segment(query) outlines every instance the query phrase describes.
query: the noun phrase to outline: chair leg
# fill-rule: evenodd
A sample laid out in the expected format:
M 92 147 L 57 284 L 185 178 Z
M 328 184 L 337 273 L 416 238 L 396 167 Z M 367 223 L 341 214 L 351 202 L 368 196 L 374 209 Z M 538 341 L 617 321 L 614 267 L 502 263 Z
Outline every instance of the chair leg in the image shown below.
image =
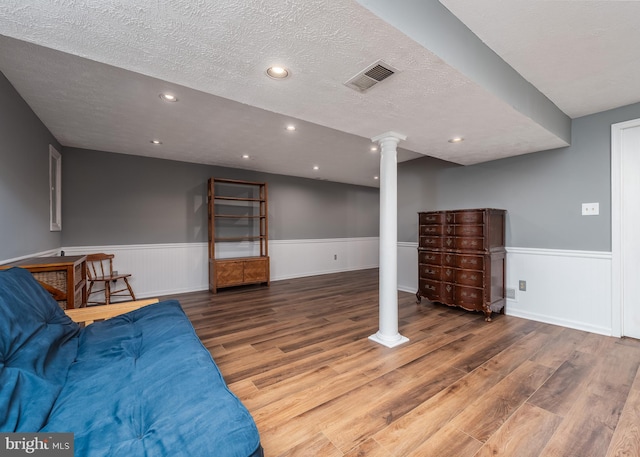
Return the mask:
M 123 278 L 126 285 L 132 298 L 132 300 L 136 300 L 134 293 L 126 277 L 124 278 Z
M 89 303 L 92 290 L 94 283 L 90 281 L 89 283 L 89 287 L 87 291 L 87 303 Z
M 105 305 L 109 305 L 110 303 L 110 286 L 109 281 L 105 281 Z

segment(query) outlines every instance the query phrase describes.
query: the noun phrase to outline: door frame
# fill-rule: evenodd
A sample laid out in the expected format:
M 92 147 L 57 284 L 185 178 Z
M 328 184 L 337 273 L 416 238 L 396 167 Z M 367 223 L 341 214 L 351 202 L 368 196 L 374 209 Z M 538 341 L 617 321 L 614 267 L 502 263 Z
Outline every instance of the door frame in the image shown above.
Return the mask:
M 624 308 L 623 295 L 624 247 L 622 243 L 622 232 L 623 228 L 622 219 L 624 215 L 623 198 L 625 189 L 622 171 L 624 164 L 624 154 L 622 140 L 622 134 L 625 129 L 640 127 L 640 118 L 611 125 L 611 216 L 612 238 L 612 266 L 611 270 L 612 302 L 612 336 L 624 337 Z

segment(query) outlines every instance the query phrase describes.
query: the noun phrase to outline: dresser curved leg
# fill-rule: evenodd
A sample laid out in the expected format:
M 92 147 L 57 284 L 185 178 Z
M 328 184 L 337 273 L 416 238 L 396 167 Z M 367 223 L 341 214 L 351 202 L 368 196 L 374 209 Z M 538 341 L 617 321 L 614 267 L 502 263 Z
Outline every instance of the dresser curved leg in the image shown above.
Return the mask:
M 420 304 L 421 302 L 421 296 L 419 291 L 417 292 L 416 293 L 416 304 Z
M 491 314 L 492 316 L 492 312 L 491 309 L 484 309 L 485 316 L 485 320 L 486 322 L 490 322 L 492 321 Z

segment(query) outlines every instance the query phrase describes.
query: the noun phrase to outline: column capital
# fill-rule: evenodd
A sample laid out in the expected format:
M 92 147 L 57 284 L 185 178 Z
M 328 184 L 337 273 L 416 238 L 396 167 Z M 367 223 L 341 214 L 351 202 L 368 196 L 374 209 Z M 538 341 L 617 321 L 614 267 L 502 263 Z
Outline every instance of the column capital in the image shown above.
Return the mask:
M 383 140 L 389 139 L 394 140 L 398 143 L 400 141 L 406 140 L 407 136 L 400 133 L 392 131 L 388 131 L 390 132 L 387 132 L 371 138 L 371 141 L 377 143 Z

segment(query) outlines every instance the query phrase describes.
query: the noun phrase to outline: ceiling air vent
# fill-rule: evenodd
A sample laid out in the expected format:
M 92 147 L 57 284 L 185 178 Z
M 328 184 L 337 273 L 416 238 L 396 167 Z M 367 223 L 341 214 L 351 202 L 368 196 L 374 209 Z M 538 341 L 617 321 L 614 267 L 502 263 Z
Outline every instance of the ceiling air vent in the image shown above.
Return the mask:
M 365 92 L 366 91 L 378 83 L 393 75 L 397 70 L 388 64 L 380 60 L 376 62 L 354 76 L 345 83 L 346 86 L 361 92 Z

